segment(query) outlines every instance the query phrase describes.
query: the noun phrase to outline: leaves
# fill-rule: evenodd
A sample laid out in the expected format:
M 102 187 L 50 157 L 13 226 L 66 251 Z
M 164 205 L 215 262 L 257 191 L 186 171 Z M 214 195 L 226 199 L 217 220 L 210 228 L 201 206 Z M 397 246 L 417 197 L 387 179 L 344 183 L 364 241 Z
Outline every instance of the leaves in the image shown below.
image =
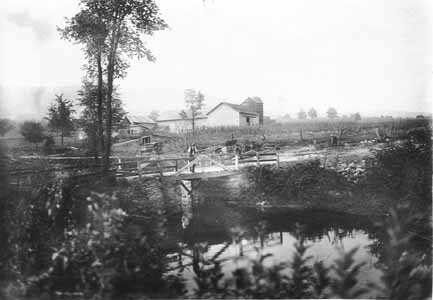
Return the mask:
M 20 132 L 23 137 L 28 141 L 32 143 L 39 143 L 43 141 L 44 137 L 44 130 L 41 124 L 41 123 L 33 121 L 26 121 L 21 125 L 20 130 Z
M 74 128 L 74 125 L 72 121 L 72 115 L 74 112 L 73 105 L 70 100 L 64 99 L 63 94 L 59 94 L 61 95 L 56 95 L 55 101 L 51 105 L 48 110 L 48 116 L 47 118 L 49 127 L 54 130 L 60 132 L 61 136 L 70 136 L 70 135 Z
M 357 277 L 361 269 L 365 264 L 365 262 L 356 263 L 354 256 L 358 250 L 358 246 L 345 253 L 346 252 L 341 251 L 341 256 L 335 261 L 335 265 L 331 268 L 334 270 L 336 277 L 331 280 L 331 290 L 332 296 L 342 298 L 344 299 L 357 298 L 361 297 L 366 292 L 365 288 L 357 286 L 358 282 Z
M 314 292 L 313 296 L 316 298 L 320 298 L 324 297 L 324 293 L 326 288 L 329 286 L 330 282 L 329 273 L 329 269 L 325 267 L 322 261 L 319 261 L 314 263 L 313 268 L 314 275 L 312 279 L 312 284 Z
M 295 244 L 295 252 L 294 256 L 292 260 L 292 276 L 291 291 L 293 298 L 310 298 L 312 295 L 311 290 L 312 270 L 309 262 L 312 258 L 312 256 L 306 256 L 306 251 L 309 247 L 304 244 L 303 238 L 300 238 Z

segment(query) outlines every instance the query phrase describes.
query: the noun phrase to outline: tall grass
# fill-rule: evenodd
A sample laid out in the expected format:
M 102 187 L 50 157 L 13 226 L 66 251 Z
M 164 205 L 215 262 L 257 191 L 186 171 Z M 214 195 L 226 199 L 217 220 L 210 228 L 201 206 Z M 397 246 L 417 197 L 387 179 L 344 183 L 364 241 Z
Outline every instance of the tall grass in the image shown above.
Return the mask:
M 250 127 L 227 126 L 215 127 L 204 127 L 196 129 L 195 132 L 189 131 L 180 132 L 179 136 L 182 141 L 183 147 L 187 147 L 190 143 L 195 142 L 199 144 L 208 146 L 217 145 L 222 145 L 226 140 L 237 139 L 242 141 L 263 140 L 275 143 L 295 143 L 305 140 L 327 140 L 331 134 L 340 136 L 344 139 L 355 141 L 366 139 L 378 138 L 378 134 L 382 136 L 391 137 L 404 137 L 407 131 L 413 128 L 422 127 L 429 127 L 432 121 L 428 119 L 371 119 L 357 122 L 348 120 L 338 120 L 300 120 L 284 123 L 273 123 L 262 126 Z

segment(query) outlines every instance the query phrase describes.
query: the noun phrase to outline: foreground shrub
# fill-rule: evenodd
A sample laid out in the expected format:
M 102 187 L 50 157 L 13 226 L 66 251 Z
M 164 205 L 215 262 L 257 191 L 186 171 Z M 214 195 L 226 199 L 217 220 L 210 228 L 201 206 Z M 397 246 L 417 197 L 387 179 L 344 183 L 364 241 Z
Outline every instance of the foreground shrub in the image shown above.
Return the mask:
M 88 199 L 88 222 L 84 228 L 73 228 L 65 232 L 65 240 L 55 251 L 52 255 L 51 267 L 44 273 L 32 279 L 32 285 L 49 292 L 65 293 L 78 292 L 88 296 L 97 295 L 101 296 L 119 293 L 145 291 L 143 292 L 163 291 L 167 281 L 163 280 L 165 256 L 159 247 L 158 241 L 151 238 L 153 236 L 136 230 L 129 225 L 126 212 L 116 206 L 117 198 L 113 196 L 93 193 Z

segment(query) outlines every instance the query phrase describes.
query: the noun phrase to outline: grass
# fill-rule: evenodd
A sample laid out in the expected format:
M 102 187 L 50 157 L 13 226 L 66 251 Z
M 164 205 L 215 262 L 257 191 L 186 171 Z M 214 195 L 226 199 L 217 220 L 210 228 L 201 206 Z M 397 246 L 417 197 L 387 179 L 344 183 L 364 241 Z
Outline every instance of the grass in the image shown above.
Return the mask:
M 405 136 L 408 130 L 419 127 L 431 126 L 431 120 L 427 119 L 369 119 L 362 121 L 332 120 L 314 120 L 296 121 L 285 123 L 276 123 L 266 124 L 261 127 L 236 127 L 238 126 L 203 128 L 197 129 L 194 133 L 190 131 L 180 133 L 176 142 L 178 145 L 177 149 L 186 149 L 188 145 L 194 142 L 203 147 L 222 145 L 229 140 L 236 139 L 242 143 L 248 143 L 254 141 L 264 141 L 282 146 L 300 144 L 304 143 L 309 144 L 315 140 L 319 143 L 328 142 L 331 135 L 335 135 L 341 138 L 342 141 L 351 143 L 371 139 L 382 139 L 386 137 L 397 138 Z

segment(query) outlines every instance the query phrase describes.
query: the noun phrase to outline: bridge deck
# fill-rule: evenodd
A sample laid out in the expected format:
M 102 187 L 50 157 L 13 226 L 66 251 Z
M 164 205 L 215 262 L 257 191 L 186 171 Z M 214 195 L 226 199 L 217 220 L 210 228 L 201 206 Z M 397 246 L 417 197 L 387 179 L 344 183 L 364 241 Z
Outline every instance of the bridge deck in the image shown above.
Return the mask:
M 166 174 L 164 174 L 164 178 L 166 178 L 173 181 L 180 180 L 204 179 L 222 177 L 240 174 L 242 173 L 238 170 L 218 170 L 220 171 L 215 171 L 195 172 L 183 173 L 175 176 Z
M 119 171 L 119 175 L 124 174 L 127 179 L 155 177 L 163 177 L 168 180 L 174 181 L 181 180 L 203 179 L 229 176 L 239 174 L 242 172 L 243 167 L 275 164 L 279 166 L 280 162 L 295 162 L 299 160 L 299 157 L 280 157 L 278 153 L 259 153 L 255 156 L 250 156 L 239 159 L 234 156 L 230 157 L 217 155 L 199 155 L 192 163 L 188 157 L 176 158 L 171 158 L 156 160 L 152 160 L 138 161 L 136 171 Z M 190 169 L 193 164 L 196 166 L 194 174 Z M 166 165 L 171 161 L 177 162 L 173 165 Z M 186 161 L 186 164 L 178 164 L 179 161 Z M 156 168 L 151 166 L 157 164 Z

